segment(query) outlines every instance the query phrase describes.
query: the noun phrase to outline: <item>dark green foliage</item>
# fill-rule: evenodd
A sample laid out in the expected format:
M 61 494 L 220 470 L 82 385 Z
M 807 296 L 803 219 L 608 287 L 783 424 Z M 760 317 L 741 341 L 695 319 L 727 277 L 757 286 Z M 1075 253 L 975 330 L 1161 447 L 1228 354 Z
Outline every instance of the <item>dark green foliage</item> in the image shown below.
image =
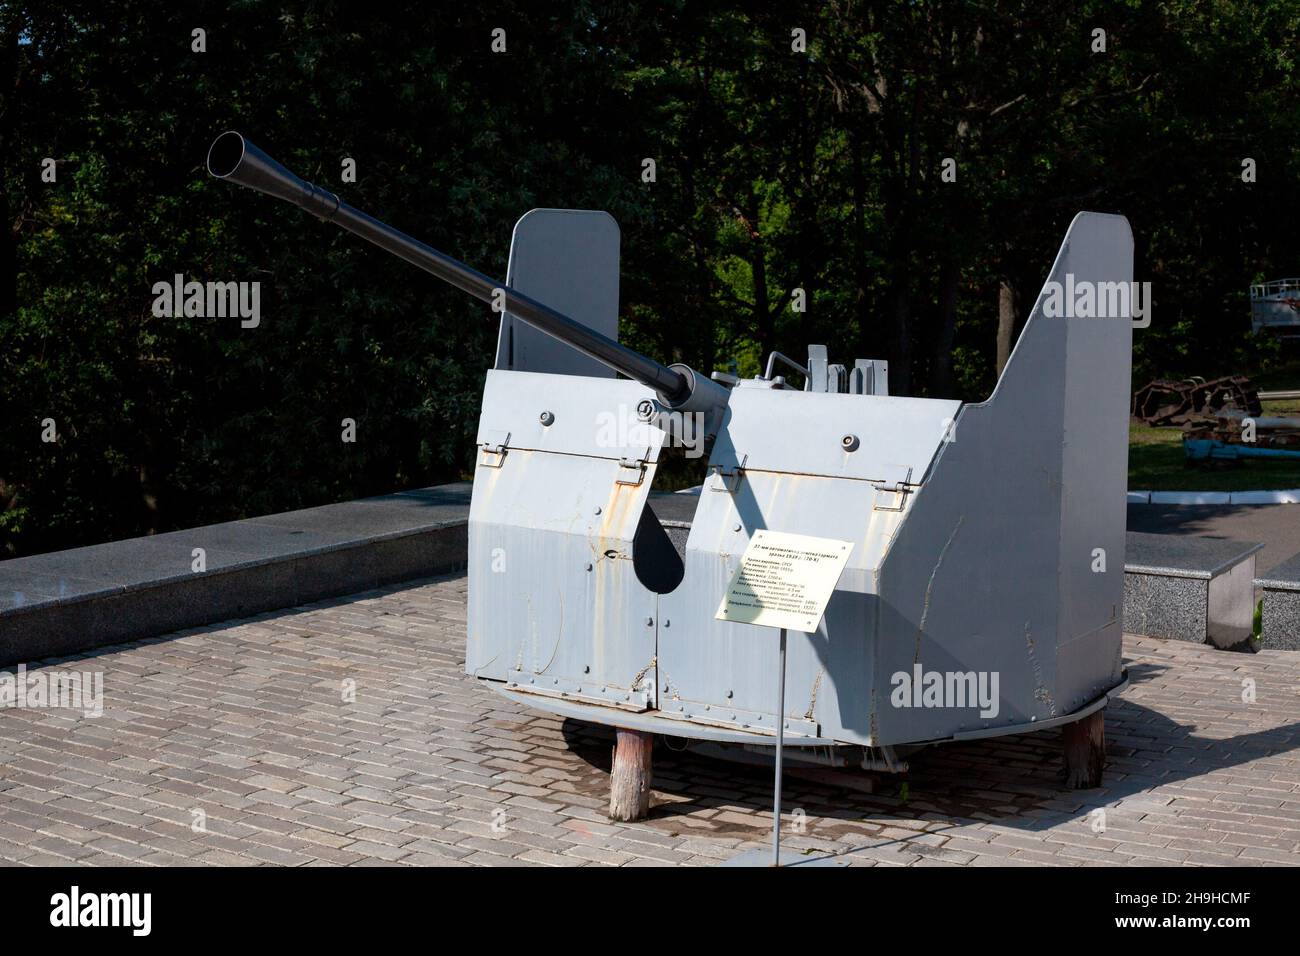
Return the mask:
M 1138 277 L 1156 284 L 1153 328 L 1136 334 L 1135 375 L 1236 372 L 1271 355 L 1247 342 L 1249 282 L 1300 273 L 1298 2 L 828 3 L 729 6 L 711 3 L 445 4 L 25 2 L 0 5 L 0 212 L 0 556 L 34 552 L 453 480 L 468 473 L 482 381 L 496 338 L 490 310 L 368 245 L 272 200 L 208 180 L 202 162 L 215 132 L 237 127 L 292 168 L 376 215 L 495 276 L 503 276 L 512 222 L 532 206 L 608 208 L 623 226 L 623 340 L 655 357 L 753 374 L 771 347 L 799 357 L 808 341 L 827 341 L 836 360 L 888 357 L 896 391 L 982 399 L 995 380 L 998 285 L 1031 301 L 1070 218 L 1081 208 L 1126 213 L 1138 239 Z M 262 281 L 262 326 L 244 331 L 236 319 L 155 318 L 151 285 L 179 273 L 189 279 Z M 342 158 L 356 159 L 358 183 L 340 183 Z M 1240 182 L 1243 157 L 1258 161 L 1258 183 Z M 1108 52 L 1090 52 L 1093 27 L 1108 30 Z M 790 51 L 794 26 L 807 30 L 808 54 Z M 490 53 L 492 28 L 507 30 L 507 53 Z M 42 158 L 58 159 L 57 183 L 41 182 Z M 944 157 L 958 160 L 957 183 L 939 181 Z M 357 443 L 340 442 L 343 418 L 357 420 Z M 807 291 L 808 312 L 790 311 L 793 288 Z M 656 159 L 657 182 L 641 182 L 644 157 Z M 206 29 L 207 52 L 191 51 L 193 28 Z M 56 421 L 58 442 L 40 441 L 45 418 Z

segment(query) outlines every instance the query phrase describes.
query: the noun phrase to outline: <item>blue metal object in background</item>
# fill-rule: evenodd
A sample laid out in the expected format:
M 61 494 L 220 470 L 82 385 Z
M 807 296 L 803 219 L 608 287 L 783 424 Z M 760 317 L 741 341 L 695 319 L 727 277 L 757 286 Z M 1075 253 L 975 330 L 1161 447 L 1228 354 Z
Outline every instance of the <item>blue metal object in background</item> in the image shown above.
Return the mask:
M 1183 442 L 1186 459 L 1194 461 L 1216 460 L 1233 461 L 1250 458 L 1300 460 L 1300 450 L 1255 447 L 1245 444 L 1228 443 L 1211 439 L 1188 439 Z

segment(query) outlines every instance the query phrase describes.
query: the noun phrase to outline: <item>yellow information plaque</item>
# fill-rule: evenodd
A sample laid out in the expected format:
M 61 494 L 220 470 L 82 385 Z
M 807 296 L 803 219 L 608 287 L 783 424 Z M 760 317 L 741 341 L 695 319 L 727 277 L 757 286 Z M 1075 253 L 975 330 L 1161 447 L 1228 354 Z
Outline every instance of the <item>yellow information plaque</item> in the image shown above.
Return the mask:
M 808 632 L 815 632 L 853 548 L 852 542 L 759 529 L 753 535 L 715 615 L 715 619 Z

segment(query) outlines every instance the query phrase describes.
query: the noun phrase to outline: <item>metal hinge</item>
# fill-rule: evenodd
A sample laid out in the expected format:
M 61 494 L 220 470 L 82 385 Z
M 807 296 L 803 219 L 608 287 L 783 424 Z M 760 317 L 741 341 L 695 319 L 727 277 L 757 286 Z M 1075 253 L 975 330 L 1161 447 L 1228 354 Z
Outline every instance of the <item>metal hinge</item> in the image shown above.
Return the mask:
M 619 460 L 618 472 L 616 478 L 616 483 L 627 485 L 641 485 L 647 468 L 644 460 L 631 458 L 623 458 Z
M 615 483 L 635 486 L 640 485 L 644 479 L 649 461 L 653 450 L 648 445 L 637 455 L 620 457 Z
M 719 466 L 713 468 L 710 477 L 710 487 L 715 491 L 734 492 L 738 486 L 739 481 L 742 476 L 747 460 L 747 455 L 742 457 L 740 461 L 735 467 L 730 469 Z
M 912 468 L 898 465 L 884 465 L 884 478 L 872 483 L 875 489 L 873 511 L 902 511 L 905 501 L 905 496 L 915 488 L 909 487 Z
M 497 468 L 501 466 L 507 450 L 510 435 L 509 431 L 497 430 L 484 430 L 483 435 L 483 440 L 480 445 L 480 451 L 479 464 L 492 468 Z

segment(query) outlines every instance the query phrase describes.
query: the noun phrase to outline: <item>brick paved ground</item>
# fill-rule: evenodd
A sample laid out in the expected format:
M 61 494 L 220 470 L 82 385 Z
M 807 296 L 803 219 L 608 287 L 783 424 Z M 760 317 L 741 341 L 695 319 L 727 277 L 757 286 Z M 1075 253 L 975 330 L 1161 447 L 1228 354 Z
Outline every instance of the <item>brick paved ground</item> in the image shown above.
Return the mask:
M 103 669 L 107 709 L 98 720 L 56 710 L 0 709 L 0 861 L 25 864 L 352 864 L 603 865 L 711 864 L 769 836 L 769 772 L 657 748 L 654 819 L 644 824 L 612 825 L 604 816 L 609 735 L 509 704 L 461 675 L 465 578 L 448 577 L 124 646 L 59 667 Z M 1300 860 L 1300 652 L 1268 651 L 1252 656 L 1146 639 L 1127 639 L 1126 656 L 1134 684 L 1106 716 L 1112 756 L 1105 789 L 1078 795 L 1057 789 L 1057 732 L 930 749 L 914 759 L 905 800 L 896 777 L 861 773 L 810 771 L 787 781 L 788 805 L 806 814 L 806 833 L 788 838 L 792 850 L 836 853 L 862 865 L 1293 864 Z M 1246 678 L 1255 680 L 1256 703 L 1241 700 Z M 356 702 L 343 702 L 342 687 L 355 680 Z M 206 815 L 206 832 L 193 831 L 197 810 Z

